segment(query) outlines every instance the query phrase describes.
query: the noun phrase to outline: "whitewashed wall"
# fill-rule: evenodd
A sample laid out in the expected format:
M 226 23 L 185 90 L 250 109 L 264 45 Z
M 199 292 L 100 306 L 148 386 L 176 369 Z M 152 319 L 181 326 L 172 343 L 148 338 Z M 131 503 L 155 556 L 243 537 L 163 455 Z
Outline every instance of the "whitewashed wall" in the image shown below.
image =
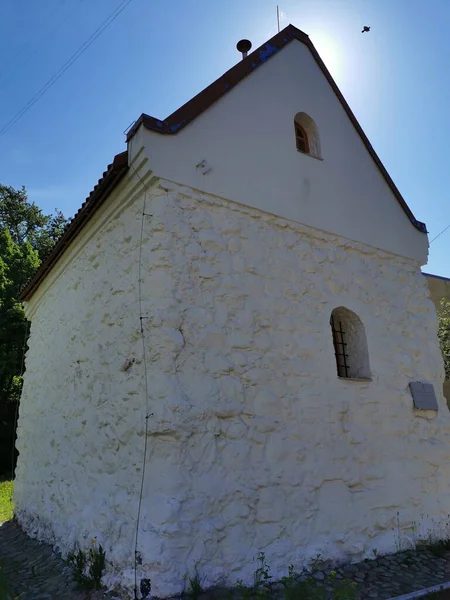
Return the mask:
M 450 509 L 450 464 L 448 460 L 450 416 L 442 394 L 443 367 L 436 338 L 436 313 L 417 263 L 251 209 L 163 181 L 148 191 L 143 243 L 142 290 L 149 384 L 149 439 L 139 547 L 143 562 L 138 576 L 152 578 L 152 595 L 163 596 L 181 591 L 187 575 L 197 570 L 206 582 L 250 580 L 256 554 L 263 549 L 275 573 L 281 574 L 291 561 L 297 568 L 317 553 L 340 560 L 395 550 L 422 527 L 442 531 Z M 15 493 L 17 517 L 26 530 L 68 552 L 76 542 L 87 547 L 95 534 L 106 549 L 110 564 L 107 582 L 133 583 L 134 536 L 141 469 L 145 407 L 137 286 L 142 197 L 119 193 L 94 219 L 26 307 L 33 322 L 18 432 L 19 460 Z M 337 379 L 329 321 L 331 310 L 342 305 L 358 313 L 366 328 L 372 381 L 363 383 Z M 440 412 L 416 414 L 407 384 L 414 380 L 434 382 Z

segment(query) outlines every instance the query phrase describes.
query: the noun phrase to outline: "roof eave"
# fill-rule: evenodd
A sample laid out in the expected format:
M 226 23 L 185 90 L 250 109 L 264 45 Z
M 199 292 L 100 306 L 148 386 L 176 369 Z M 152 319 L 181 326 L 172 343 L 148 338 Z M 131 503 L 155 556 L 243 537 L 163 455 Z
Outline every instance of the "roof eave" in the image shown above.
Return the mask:
M 126 151 L 115 156 L 113 161 L 109 166 L 82 206 L 70 222 L 59 240 L 51 251 L 44 260 L 34 276 L 30 279 L 22 290 L 19 299 L 22 301 L 28 301 L 46 276 L 56 263 L 69 245 L 77 236 L 87 222 L 105 201 L 112 191 L 126 174 L 128 170 L 128 152 Z

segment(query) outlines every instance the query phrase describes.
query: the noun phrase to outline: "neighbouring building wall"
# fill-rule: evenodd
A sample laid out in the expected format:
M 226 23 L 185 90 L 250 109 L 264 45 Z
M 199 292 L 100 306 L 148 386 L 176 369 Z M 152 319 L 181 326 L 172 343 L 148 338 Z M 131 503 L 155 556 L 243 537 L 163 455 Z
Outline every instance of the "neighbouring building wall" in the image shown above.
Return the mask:
M 441 301 L 444 300 L 450 301 L 450 279 L 426 273 L 424 272 L 430 293 L 431 298 L 435 306 L 437 314 L 439 314 L 441 307 Z M 443 392 L 449 406 L 450 408 L 450 381 L 445 380 L 443 384 Z
M 292 563 L 298 568 L 318 553 L 334 559 L 360 558 L 373 550 L 390 553 L 425 530 L 441 532 L 448 519 L 450 468 L 448 457 L 450 415 L 442 395 L 443 366 L 436 338 L 436 314 L 418 263 L 267 214 L 163 181 L 148 188 L 142 240 L 141 293 L 148 387 L 147 407 L 139 315 L 138 288 L 142 196 L 114 202 L 109 218 L 105 211 L 90 225 L 52 279 L 40 288 L 27 307 L 32 323 L 18 433 L 19 458 L 15 496 L 17 517 L 26 530 L 69 551 L 76 542 L 87 548 L 93 535 L 106 547 L 110 581 L 133 585 L 134 538 L 141 476 L 145 418 L 148 414 L 148 446 L 138 548 L 142 561 L 137 576 L 152 579 L 152 596 L 167 596 L 181 591 L 187 576 L 197 571 L 205 583 L 251 581 L 256 554 L 263 550 L 276 575 Z M 366 332 L 371 381 L 348 381 L 337 377 L 330 325 L 331 311 L 342 306 L 357 314 Z M 433 382 L 438 397 L 439 411 L 414 411 L 409 381 Z
M 443 277 L 426 273 L 423 273 L 426 279 L 428 286 L 431 298 L 436 307 L 436 311 L 439 312 L 441 305 L 441 301 L 444 299 L 450 302 L 450 279 Z

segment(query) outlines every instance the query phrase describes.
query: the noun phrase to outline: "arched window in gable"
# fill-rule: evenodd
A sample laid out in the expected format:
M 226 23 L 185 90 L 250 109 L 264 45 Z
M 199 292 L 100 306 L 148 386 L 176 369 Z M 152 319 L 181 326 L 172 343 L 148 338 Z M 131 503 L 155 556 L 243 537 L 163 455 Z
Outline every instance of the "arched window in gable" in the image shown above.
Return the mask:
M 319 135 L 317 126 L 311 117 L 305 113 L 301 112 L 295 114 L 294 123 L 296 142 L 296 147 L 298 151 L 316 158 L 321 158 L 321 152 Z
M 359 379 L 370 379 L 371 375 L 370 370 L 367 342 L 364 325 L 359 317 L 352 311 L 344 307 L 338 307 L 332 311 L 330 322 L 338 377 L 342 378 Z
M 296 123 L 295 128 L 296 126 L 296 142 L 297 150 L 307 154 L 309 153 L 309 143 L 308 136 L 304 128 L 300 125 Z

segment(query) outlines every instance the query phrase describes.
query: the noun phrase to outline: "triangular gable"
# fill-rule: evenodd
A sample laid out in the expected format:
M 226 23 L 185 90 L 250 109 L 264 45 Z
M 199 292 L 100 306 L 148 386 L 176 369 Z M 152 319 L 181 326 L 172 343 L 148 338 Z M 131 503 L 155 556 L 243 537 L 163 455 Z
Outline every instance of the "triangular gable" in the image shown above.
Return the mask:
M 204 112 L 252 72 L 267 61 L 293 40 L 298 40 L 308 47 L 315 61 L 326 78 L 372 158 L 404 212 L 416 229 L 423 233 L 427 232 L 425 224 L 416 219 L 383 165 L 319 55 L 308 36 L 294 26 L 290 25 L 234 66 L 222 76 L 163 121 L 157 119 L 143 113 L 129 131 L 127 137 L 128 142 L 142 125 L 149 130 L 165 135 L 174 135 Z M 44 279 L 62 255 L 65 250 L 81 231 L 96 211 L 128 171 L 128 152 L 123 152 L 115 157 L 113 162 L 66 228 L 60 239 L 31 280 L 26 284 L 20 295 L 21 300 L 29 300 Z
M 421 232 L 427 233 L 426 224 L 417 220 L 373 148 L 363 130 L 315 48 L 309 37 L 303 32 L 292 25 L 288 26 L 264 44 L 234 66 L 218 79 L 164 120 L 160 120 L 143 113 L 131 128 L 127 135 L 127 142 L 131 139 L 141 125 L 150 130 L 165 135 L 173 135 L 177 133 L 237 85 L 247 76 L 277 53 L 293 40 L 298 40 L 308 47 L 317 64 L 325 76 L 371 156 L 403 210 L 413 225 Z

